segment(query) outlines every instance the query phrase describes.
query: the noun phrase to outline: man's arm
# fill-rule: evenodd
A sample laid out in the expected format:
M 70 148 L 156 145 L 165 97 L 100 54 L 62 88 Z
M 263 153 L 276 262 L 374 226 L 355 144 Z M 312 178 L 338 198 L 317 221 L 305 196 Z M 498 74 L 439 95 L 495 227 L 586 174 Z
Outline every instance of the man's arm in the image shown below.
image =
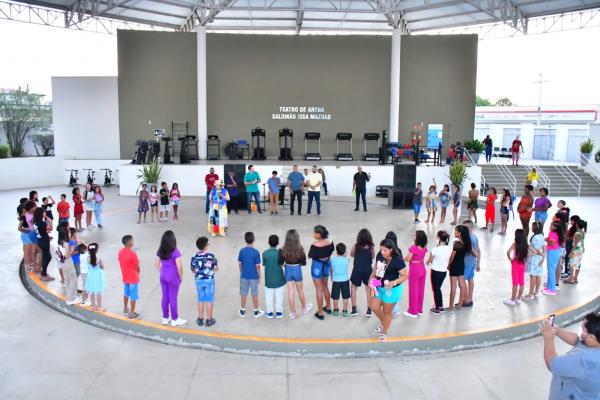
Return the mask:
M 555 332 L 556 336 L 557 336 L 566 343 L 572 346 L 576 345 L 579 339 L 577 333 L 568 331 L 561 328 L 555 328 Z
M 552 372 L 551 363 L 553 359 L 557 356 L 557 354 L 554 342 L 555 329 L 550 324 L 548 320 L 544 320 L 540 325 L 541 330 L 544 340 L 544 360 L 549 371 Z

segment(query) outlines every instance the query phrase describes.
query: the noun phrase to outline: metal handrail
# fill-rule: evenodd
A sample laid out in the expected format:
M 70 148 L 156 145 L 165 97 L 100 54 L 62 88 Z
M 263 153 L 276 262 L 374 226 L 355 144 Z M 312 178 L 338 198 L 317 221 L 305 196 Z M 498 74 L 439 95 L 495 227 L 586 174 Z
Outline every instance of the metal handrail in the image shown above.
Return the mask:
M 583 170 L 587 172 L 586 169 L 587 168 L 593 171 L 594 173 L 588 173 L 594 180 L 600 184 L 600 167 L 597 166 L 595 162 L 591 162 L 593 161 L 591 158 L 580 152 L 580 159 L 586 160 L 587 161 L 587 165 L 586 166 L 582 166 Z
M 516 193 L 516 179 L 510 170 L 507 165 L 501 164 L 497 164 L 496 166 L 503 176 L 504 178 L 508 183 L 512 190 L 512 193 Z
M 485 178 L 483 174 L 483 170 L 482 168 L 480 187 L 480 192 L 484 193 L 485 194 L 489 188 L 489 187 Z M 467 162 L 468 165 L 473 166 L 477 166 L 477 163 L 475 163 L 470 154 L 465 149 L 464 154 L 466 154 Z
M 581 187 L 582 183 L 581 178 L 570 169 L 561 164 L 553 166 L 557 171 L 573 189 L 577 191 L 578 197 L 580 197 L 581 191 Z M 549 153 L 552 155 L 552 159 L 554 159 L 554 151 L 549 149 Z
M 529 172 L 535 167 L 536 171 L 540 177 L 540 180 L 541 186 L 547 188 L 549 191 L 551 186 L 551 181 L 548 175 L 546 175 L 540 167 L 539 165 L 532 164 L 530 165 L 526 165 L 522 166 Z

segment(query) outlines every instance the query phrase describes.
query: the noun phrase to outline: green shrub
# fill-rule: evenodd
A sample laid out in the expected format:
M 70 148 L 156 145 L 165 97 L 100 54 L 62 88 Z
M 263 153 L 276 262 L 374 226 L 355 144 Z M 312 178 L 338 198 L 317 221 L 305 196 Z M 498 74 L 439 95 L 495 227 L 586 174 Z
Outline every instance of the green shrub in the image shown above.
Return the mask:
M 139 174 L 137 176 L 138 179 L 140 179 L 140 186 L 145 183 L 150 184 L 156 183 L 159 181 L 162 168 L 162 164 L 155 158 L 150 164 L 146 164 L 142 165 L 142 169 L 138 169 Z
M 467 163 L 455 160 L 452 163 L 449 168 L 449 178 L 452 184 L 461 187 L 464 182 L 468 176 L 467 169 Z
M 464 143 L 464 147 L 467 151 L 475 153 L 482 153 L 485 149 L 485 147 L 482 142 L 477 139 L 473 139 L 472 141 L 468 141 Z
M 588 154 L 592 152 L 593 151 L 594 143 L 592 139 L 588 139 L 580 143 L 580 152 L 586 154 Z
M 7 145 L 0 145 L 0 159 L 4 158 L 8 158 L 8 157 L 10 153 L 10 147 Z

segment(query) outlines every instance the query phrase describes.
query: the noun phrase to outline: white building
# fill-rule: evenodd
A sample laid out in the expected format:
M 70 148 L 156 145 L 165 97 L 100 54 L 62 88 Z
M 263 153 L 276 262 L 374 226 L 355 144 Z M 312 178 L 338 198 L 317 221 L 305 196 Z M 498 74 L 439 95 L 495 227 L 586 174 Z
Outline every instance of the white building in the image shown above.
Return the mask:
M 524 159 L 551 160 L 573 162 L 579 162 L 579 144 L 589 137 L 597 137 L 596 132 L 600 132 L 600 105 L 591 106 L 551 106 L 543 107 L 540 113 L 536 107 L 476 107 L 474 137 L 482 141 L 488 134 L 492 139 L 494 148 L 510 148 L 512 142 L 518 135 L 524 146 Z

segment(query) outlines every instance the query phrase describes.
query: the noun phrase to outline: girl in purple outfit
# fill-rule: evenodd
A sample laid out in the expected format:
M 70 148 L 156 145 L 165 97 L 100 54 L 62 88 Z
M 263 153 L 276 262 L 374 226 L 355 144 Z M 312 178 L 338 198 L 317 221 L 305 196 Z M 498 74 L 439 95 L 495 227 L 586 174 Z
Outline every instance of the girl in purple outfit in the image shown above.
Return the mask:
M 183 272 L 181 258 L 181 254 L 176 245 L 176 239 L 173 231 L 169 230 L 163 233 L 155 262 L 155 266 L 160 273 L 160 282 L 162 290 L 162 299 L 161 303 L 163 316 L 162 321 L 162 325 L 183 326 L 187 321 L 179 317 L 177 303 L 179 289 L 182 279 Z

